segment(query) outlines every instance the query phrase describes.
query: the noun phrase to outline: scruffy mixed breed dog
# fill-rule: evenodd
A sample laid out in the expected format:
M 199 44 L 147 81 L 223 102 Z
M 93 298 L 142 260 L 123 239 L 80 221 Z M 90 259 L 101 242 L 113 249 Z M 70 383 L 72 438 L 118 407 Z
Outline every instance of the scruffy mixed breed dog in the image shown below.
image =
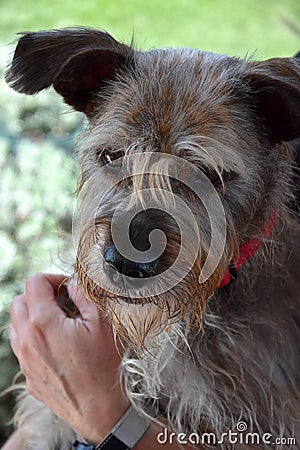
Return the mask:
M 292 201 L 292 154 L 288 141 L 300 137 L 300 67 L 293 58 L 278 58 L 257 62 L 186 48 L 142 51 L 118 42 L 105 32 L 83 27 L 24 34 L 19 40 L 11 66 L 6 75 L 8 83 L 19 92 L 32 95 L 52 85 L 67 103 L 87 116 L 90 125 L 79 147 L 80 175 L 78 189 L 79 205 L 74 224 L 74 234 L 77 242 L 76 275 L 88 299 L 107 312 L 112 321 L 115 333 L 127 348 L 121 371 L 128 397 L 137 411 L 154 416 L 164 414 L 175 433 L 213 433 L 219 441 L 211 439 L 207 446 L 218 449 L 300 448 L 300 280 L 299 227 L 290 209 Z M 19 426 L 27 426 L 34 450 L 71 449 L 76 435 L 44 406 L 28 396 L 20 403 L 17 415 Z M 260 437 L 237 445 L 221 439 L 222 433 L 243 431 L 241 424 Z M 273 436 L 269 439 L 260 439 L 266 433 Z

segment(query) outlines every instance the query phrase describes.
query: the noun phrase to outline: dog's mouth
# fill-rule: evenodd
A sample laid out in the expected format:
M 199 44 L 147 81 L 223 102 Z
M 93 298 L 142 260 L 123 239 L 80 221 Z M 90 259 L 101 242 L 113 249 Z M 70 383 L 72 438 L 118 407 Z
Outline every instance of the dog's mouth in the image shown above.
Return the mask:
M 134 297 L 130 297 L 122 296 L 118 298 L 118 300 L 127 304 L 132 305 L 142 306 L 146 303 L 150 303 L 150 301 L 145 298 Z

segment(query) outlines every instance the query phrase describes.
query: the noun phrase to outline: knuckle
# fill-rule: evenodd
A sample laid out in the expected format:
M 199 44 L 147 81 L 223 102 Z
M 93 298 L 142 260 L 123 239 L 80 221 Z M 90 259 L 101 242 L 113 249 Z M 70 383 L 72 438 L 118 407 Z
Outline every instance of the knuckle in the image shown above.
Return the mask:
M 24 301 L 24 295 L 16 295 L 12 300 L 10 306 L 10 310 L 11 314 L 15 312 L 23 301 Z
M 30 328 L 33 332 L 34 333 L 39 333 L 41 329 L 41 325 L 40 318 L 37 316 L 32 316 L 30 319 Z
M 28 341 L 26 340 L 21 340 L 19 343 L 19 352 L 22 357 L 26 357 L 28 355 L 29 351 Z
M 35 345 L 42 341 L 44 341 L 44 337 L 43 328 L 41 324 L 38 319 L 39 318 L 32 318 L 30 322 L 29 330 L 28 335 L 28 340 L 30 339 Z
M 30 288 L 34 285 L 39 281 L 44 278 L 44 275 L 41 273 L 36 273 L 29 276 L 26 281 L 26 290 Z
M 35 348 L 40 348 L 41 344 L 45 344 L 46 340 L 44 332 L 44 328 L 45 328 L 38 317 L 32 317 L 30 321 L 30 325 L 29 327 L 27 340 L 30 341 Z

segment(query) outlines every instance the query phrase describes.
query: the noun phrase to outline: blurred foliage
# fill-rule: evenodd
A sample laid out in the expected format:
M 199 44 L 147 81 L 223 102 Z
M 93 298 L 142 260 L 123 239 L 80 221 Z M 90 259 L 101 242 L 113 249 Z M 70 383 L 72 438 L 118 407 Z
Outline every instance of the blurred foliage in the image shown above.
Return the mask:
M 67 107 L 62 106 L 60 98 L 53 93 L 43 93 L 35 98 L 29 97 L 15 93 L 5 85 L 3 78 L 3 68 L 2 71 L 0 85 L 0 230 L 0 327 L 9 321 L 8 306 L 12 297 L 23 292 L 25 280 L 29 274 L 39 271 L 61 272 L 71 266 L 71 262 L 64 253 L 65 248 L 60 248 L 60 236 L 71 231 L 71 227 L 77 174 L 76 167 L 71 156 L 77 131 L 82 128 L 81 115 L 65 113 Z M 6 330 L 0 337 L 0 391 L 9 386 L 18 368 L 16 361 L 11 352 Z M 5 425 L 12 412 L 11 396 L 0 397 L 0 445 L 9 430 Z
M 4 42 L 12 41 L 16 32 L 58 27 L 80 25 L 94 26 L 108 31 L 128 43 L 134 33 L 138 47 L 147 48 L 154 46 L 186 46 L 244 57 L 248 53 L 257 52 L 259 58 L 291 55 L 299 50 L 300 0 L 152 0 L 146 3 L 142 0 L 89 0 L 85 2 L 75 2 L 71 0 L 52 0 L 51 4 L 46 0 L 0 0 L 0 38 Z

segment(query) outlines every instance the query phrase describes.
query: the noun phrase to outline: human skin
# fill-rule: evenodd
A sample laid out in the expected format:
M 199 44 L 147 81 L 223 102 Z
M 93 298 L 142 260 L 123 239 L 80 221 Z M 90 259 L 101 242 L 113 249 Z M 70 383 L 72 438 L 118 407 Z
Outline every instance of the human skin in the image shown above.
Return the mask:
M 104 315 L 97 307 L 86 300 L 78 286 L 69 285 L 69 294 L 79 310 L 80 314 L 77 318 L 69 318 L 56 302 L 58 288 L 66 281 L 66 277 L 61 275 L 35 274 L 27 280 L 24 294 L 14 298 L 11 307 L 11 316 L 10 337 L 13 350 L 19 361 L 21 369 L 25 376 L 27 391 L 36 398 L 44 403 L 58 416 L 74 429 L 79 434 L 95 444 L 101 442 L 129 407 L 129 402 L 123 392 L 119 377 L 119 367 L 121 359 L 121 349 L 117 349 L 111 327 Z M 136 445 L 134 450 L 154 450 L 161 447 L 156 438 L 161 429 L 155 425 L 151 425 L 144 435 Z M 22 430 L 20 430 L 4 445 L 3 450 L 20 449 L 25 448 L 21 438 Z M 173 449 L 180 448 L 176 443 L 162 445 L 164 449 Z

